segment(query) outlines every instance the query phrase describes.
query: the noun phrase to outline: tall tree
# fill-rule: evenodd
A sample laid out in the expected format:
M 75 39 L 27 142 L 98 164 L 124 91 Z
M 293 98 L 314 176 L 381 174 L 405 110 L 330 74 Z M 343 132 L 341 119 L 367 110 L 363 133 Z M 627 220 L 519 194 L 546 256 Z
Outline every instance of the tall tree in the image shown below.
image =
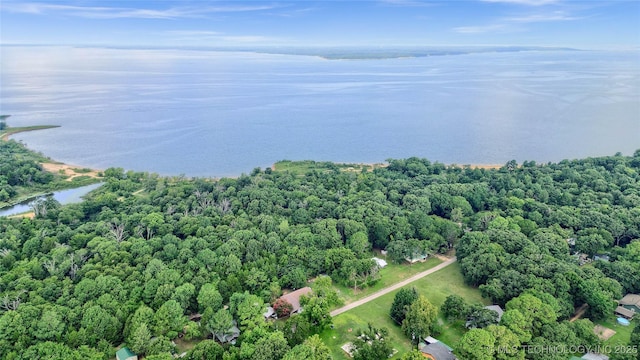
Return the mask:
M 416 345 L 423 339 L 431 335 L 434 322 L 437 316 L 437 309 L 424 296 L 420 296 L 408 308 L 405 318 L 402 323 L 402 328 L 405 334 L 411 338 L 413 343 Z
M 144 355 L 146 353 L 151 341 L 151 332 L 148 327 L 146 323 L 142 323 L 134 329 L 132 333 L 128 342 L 130 349 L 135 353 L 140 355 Z
M 494 347 L 495 339 L 491 333 L 483 329 L 472 329 L 463 335 L 456 347 L 456 350 L 459 356 L 463 359 L 486 360 L 494 360 Z
M 281 331 L 276 331 L 269 334 L 268 336 L 260 338 L 255 344 L 258 351 L 255 352 L 252 358 L 254 360 L 281 360 L 290 349 L 290 348 Z
M 405 318 L 405 315 L 409 307 L 412 303 L 418 299 L 419 295 L 414 286 L 410 288 L 402 288 L 395 294 L 394 300 L 390 309 L 390 316 L 397 324 L 401 325 Z
M 211 308 L 215 311 L 221 308 L 223 299 L 215 284 L 207 283 L 201 287 L 197 297 L 198 306 L 200 311 L 204 312 L 207 308 Z
M 329 348 L 325 345 L 317 334 L 308 338 L 301 344 L 294 347 L 284 356 L 283 360 L 297 360 L 301 359 L 310 360 L 331 360 L 333 359 Z
M 165 335 L 170 338 L 174 338 L 182 329 L 187 319 L 183 315 L 183 310 L 176 300 L 168 300 L 157 311 L 154 316 L 154 334 L 159 335 Z
M 468 313 L 467 305 L 464 299 L 460 296 L 456 294 L 452 294 L 447 297 L 442 305 L 440 309 L 441 313 L 446 317 L 450 319 L 461 319 Z
M 229 334 L 231 329 L 233 326 L 233 319 L 229 311 L 225 309 L 221 309 L 216 312 L 211 308 L 208 308 L 204 313 L 201 321 L 202 325 L 206 331 L 216 338 L 217 337 L 224 337 Z

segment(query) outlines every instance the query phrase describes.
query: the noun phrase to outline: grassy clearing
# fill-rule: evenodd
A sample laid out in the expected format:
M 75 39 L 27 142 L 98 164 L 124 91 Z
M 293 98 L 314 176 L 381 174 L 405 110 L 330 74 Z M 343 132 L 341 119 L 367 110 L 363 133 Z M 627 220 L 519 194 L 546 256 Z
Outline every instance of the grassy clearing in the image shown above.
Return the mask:
M 325 344 L 331 349 L 334 359 L 349 359 L 347 355 L 340 347 L 346 343 L 353 340 L 358 329 L 365 329 L 369 321 L 377 327 L 386 327 L 389 331 L 389 340 L 392 345 L 400 354 L 408 352 L 411 348 L 410 340 L 405 337 L 401 330 L 389 316 L 389 310 L 396 292 L 385 295 L 372 301 L 333 318 L 334 328 L 326 330 L 320 335 Z
M 272 170 L 293 173 L 297 175 L 303 175 L 312 170 L 327 171 L 338 171 L 357 172 L 361 172 L 364 170 L 371 171 L 377 168 L 383 167 L 387 165 L 381 163 L 371 164 L 354 164 L 344 163 L 322 162 L 318 162 L 310 160 L 298 161 L 283 160 L 275 163 Z
M 337 316 L 333 320 L 334 328 L 325 330 L 321 335 L 322 339 L 330 348 L 335 359 L 350 359 L 340 347 L 347 342 L 352 341 L 358 329 L 366 327 L 369 321 L 377 327 L 386 327 L 389 331 L 389 340 L 398 353 L 394 359 L 411 350 L 411 345 L 409 340 L 402 332 L 400 327 L 389 317 L 389 311 L 396 292 L 392 292 L 363 305 Z M 478 289 L 465 285 L 458 263 L 455 263 L 447 267 L 421 279 L 407 286 L 413 286 L 435 306 L 439 307 L 450 294 L 457 294 L 465 298 L 468 303 L 478 302 L 488 304 L 482 297 Z M 460 321 L 450 324 L 438 318 L 442 325 L 442 332 L 437 338 L 451 346 L 456 344 L 464 332 L 464 324 Z
M 603 343 L 605 345 L 610 346 L 615 349 L 615 346 L 628 345 L 630 340 L 630 336 L 635 326 L 640 326 L 640 321 L 636 320 L 632 321 L 631 325 L 627 326 L 623 326 L 617 323 L 617 316 L 613 315 L 613 314 L 602 320 L 594 321 L 594 324 L 600 325 L 613 330 L 617 333 Z
M 198 343 L 202 341 L 203 340 L 187 340 L 183 338 L 178 338 L 180 339 L 175 339 L 174 341 L 176 345 L 176 353 L 179 354 L 184 353 L 182 352 L 187 352 L 195 347 Z
M 419 273 L 434 267 L 442 262 L 440 259 L 431 257 L 423 263 L 417 263 L 412 265 L 404 264 L 393 264 L 389 263 L 386 267 L 380 270 L 381 279 L 373 286 L 362 289 L 355 290 L 351 287 L 347 287 L 340 284 L 334 284 L 335 289 L 345 305 L 374 293 L 382 289 L 397 283 Z

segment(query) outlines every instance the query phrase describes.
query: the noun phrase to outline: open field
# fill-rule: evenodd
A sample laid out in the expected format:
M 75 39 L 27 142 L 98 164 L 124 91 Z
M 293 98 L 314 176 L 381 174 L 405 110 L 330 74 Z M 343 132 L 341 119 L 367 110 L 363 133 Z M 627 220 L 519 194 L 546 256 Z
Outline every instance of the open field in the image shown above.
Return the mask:
M 389 317 L 389 311 L 397 290 L 383 296 L 337 316 L 333 318 L 334 328 L 325 330 L 321 335 L 324 342 L 329 346 L 335 359 L 348 359 L 348 357 L 340 347 L 345 343 L 353 340 L 358 329 L 366 327 L 369 321 L 377 327 L 386 327 L 389 331 L 389 340 L 398 353 L 394 358 L 411 350 L 410 340 L 402 333 L 401 328 Z M 445 268 L 414 282 L 410 286 L 414 286 L 420 294 L 428 298 L 436 307 L 440 307 L 448 295 L 457 294 L 465 298 L 468 303 L 480 302 L 487 304 L 482 298 L 478 289 L 465 285 L 458 263 L 454 263 Z M 442 334 L 436 337 L 449 345 L 454 345 L 463 334 L 462 323 L 449 324 L 439 319 L 442 324 Z
M 351 172 L 360 172 L 364 170 L 371 171 L 375 169 L 387 166 L 387 164 L 379 163 L 372 164 L 354 163 L 317 162 L 312 160 L 298 161 L 282 160 L 282 161 L 277 162 L 272 166 L 272 170 L 277 171 L 287 171 L 299 175 L 303 175 L 311 170 L 326 171 L 335 171 L 335 170 Z
M 334 284 L 339 296 L 343 301 L 344 305 L 363 298 L 380 290 L 404 280 L 418 273 L 422 272 L 440 264 L 443 261 L 435 257 L 431 257 L 422 263 L 416 263 L 411 265 L 390 263 L 384 268 L 380 270 L 381 279 L 373 286 L 362 289 L 354 290 L 353 288 L 338 284 Z
M 631 334 L 635 326 L 640 326 L 640 320 L 633 320 L 629 326 L 623 326 L 617 323 L 617 317 L 612 314 L 606 318 L 602 320 L 594 321 L 594 324 L 599 325 L 612 330 L 616 333 L 604 342 L 604 345 L 611 346 L 613 349 L 616 346 L 623 346 L 628 344 L 630 339 Z

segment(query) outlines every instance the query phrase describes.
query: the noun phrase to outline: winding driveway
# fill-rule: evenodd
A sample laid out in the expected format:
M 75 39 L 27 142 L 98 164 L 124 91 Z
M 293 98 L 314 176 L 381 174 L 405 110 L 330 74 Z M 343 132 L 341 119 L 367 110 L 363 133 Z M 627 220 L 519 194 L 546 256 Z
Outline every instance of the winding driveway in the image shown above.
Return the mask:
M 335 310 L 330 313 L 331 316 L 334 317 L 340 314 L 371 301 L 379 297 L 389 293 L 415 281 L 433 273 L 446 267 L 450 265 L 456 261 L 456 256 L 443 262 L 432 268 L 422 272 L 386 288 L 380 290 L 370 295 Z

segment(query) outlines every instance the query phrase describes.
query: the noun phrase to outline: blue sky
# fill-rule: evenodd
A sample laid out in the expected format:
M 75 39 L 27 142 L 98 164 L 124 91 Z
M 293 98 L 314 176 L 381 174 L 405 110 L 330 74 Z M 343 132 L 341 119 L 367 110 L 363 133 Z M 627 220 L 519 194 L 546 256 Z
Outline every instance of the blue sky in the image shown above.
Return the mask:
M 513 0 L 433 1 L 411 0 L 345 1 L 196 1 L 189 0 L 123 1 L 64 0 L 27 1 L 2 0 L 0 4 L 0 43 L 5 44 L 51 44 L 129 46 L 254 46 L 258 45 L 323 46 L 355 45 L 359 46 L 488 45 L 565 46 L 581 48 L 640 48 L 640 0 L 577 1 L 563 0 Z

